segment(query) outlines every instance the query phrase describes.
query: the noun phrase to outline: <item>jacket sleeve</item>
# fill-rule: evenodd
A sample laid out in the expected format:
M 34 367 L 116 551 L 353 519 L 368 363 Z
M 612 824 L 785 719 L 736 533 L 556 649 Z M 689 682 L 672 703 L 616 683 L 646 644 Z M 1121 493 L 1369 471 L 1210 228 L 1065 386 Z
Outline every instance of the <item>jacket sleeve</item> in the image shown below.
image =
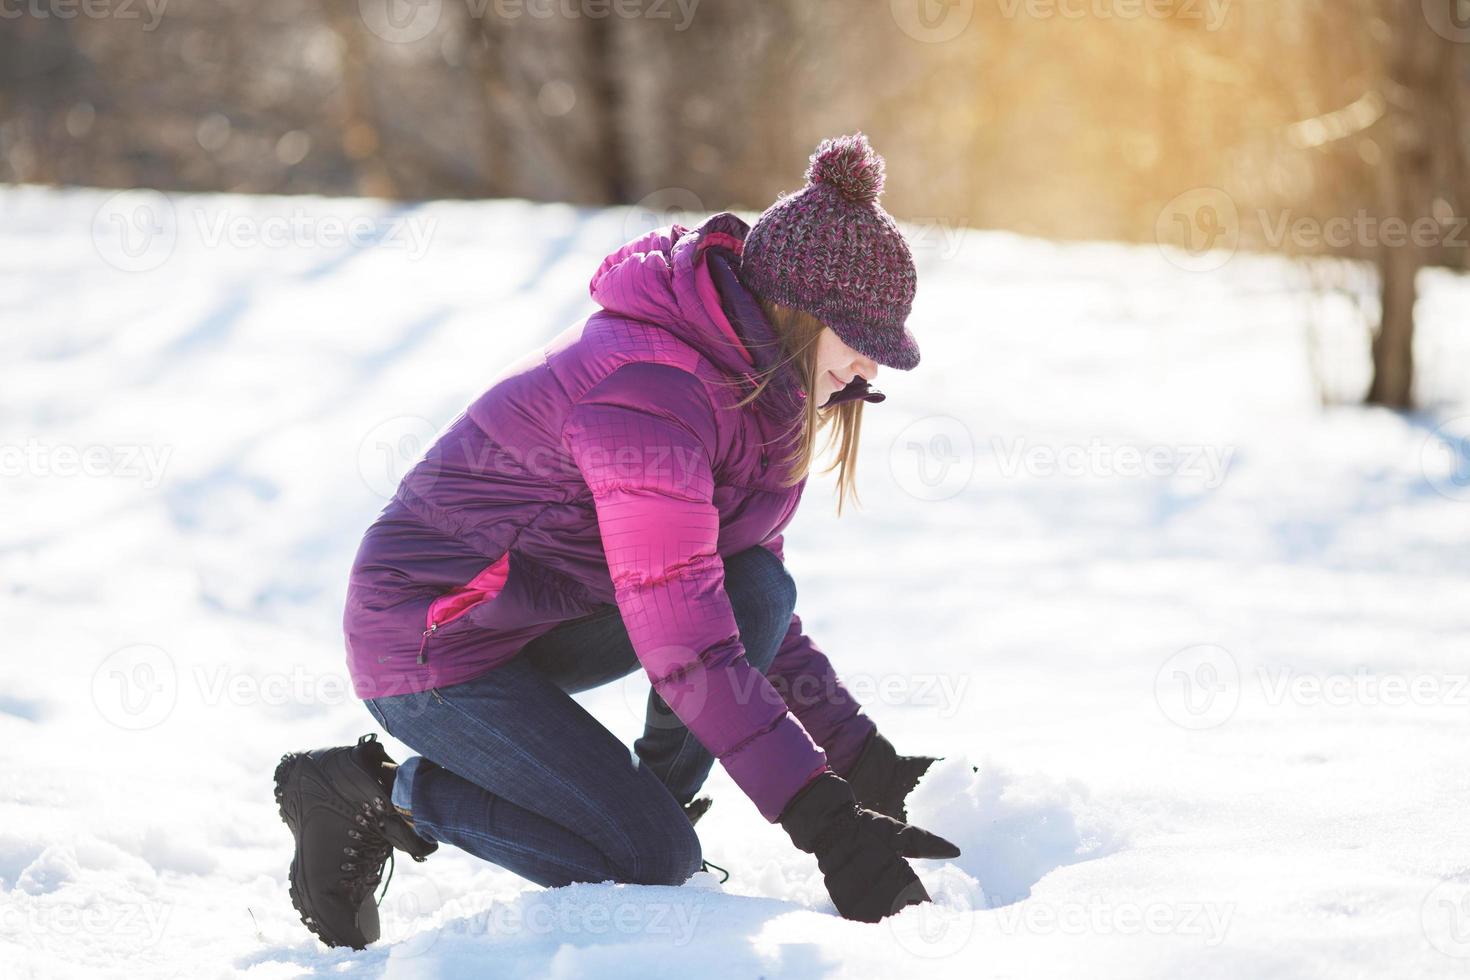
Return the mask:
M 825 653 L 804 633 L 800 616 L 793 613 L 787 632 L 766 675 L 804 727 L 824 750 L 831 768 L 840 775 L 848 775 L 867 739 L 876 729 L 875 723 L 863 713 L 861 705 L 842 684 Z M 778 535 L 764 544 L 784 562 L 784 535 Z
M 715 445 L 713 410 L 701 380 L 673 366 L 636 363 L 620 367 L 575 402 L 562 429 L 563 442 L 590 490 L 618 606 L 632 645 L 653 686 L 681 722 L 721 764 L 769 822 L 775 822 L 791 797 L 827 768 L 826 757 L 764 676 L 748 663 L 724 584 L 724 565 L 717 550 L 719 528 L 709 447 Z

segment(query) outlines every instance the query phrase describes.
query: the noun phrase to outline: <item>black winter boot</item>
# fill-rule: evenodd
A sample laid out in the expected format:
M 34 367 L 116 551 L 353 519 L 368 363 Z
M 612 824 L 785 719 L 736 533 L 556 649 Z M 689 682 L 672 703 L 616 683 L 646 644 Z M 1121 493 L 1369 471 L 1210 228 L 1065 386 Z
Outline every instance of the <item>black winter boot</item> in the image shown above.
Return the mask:
M 381 936 L 378 909 L 373 894 L 395 846 L 422 862 L 439 845 L 418 835 L 390 802 L 391 775 L 382 765 L 392 762 L 374 734 L 363 735 L 355 745 L 284 754 L 275 772 L 275 796 L 281 816 L 295 837 L 295 851 L 290 868 L 290 897 L 304 924 L 327 945 L 361 949 Z

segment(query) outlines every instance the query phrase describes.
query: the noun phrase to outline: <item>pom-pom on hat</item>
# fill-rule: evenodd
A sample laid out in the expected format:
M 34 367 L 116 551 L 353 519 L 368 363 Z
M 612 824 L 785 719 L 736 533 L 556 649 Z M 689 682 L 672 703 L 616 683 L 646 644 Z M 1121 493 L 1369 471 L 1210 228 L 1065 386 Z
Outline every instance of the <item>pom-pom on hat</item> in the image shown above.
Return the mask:
M 919 347 L 906 325 L 916 287 L 916 270 L 909 247 L 895 223 L 878 202 L 885 181 L 884 160 L 871 147 L 864 133 L 823 140 L 811 157 L 803 190 L 782 196 L 763 213 L 746 234 L 739 275 L 747 287 L 766 300 L 809 313 L 831 328 L 844 343 L 881 365 L 906 371 L 918 366 Z

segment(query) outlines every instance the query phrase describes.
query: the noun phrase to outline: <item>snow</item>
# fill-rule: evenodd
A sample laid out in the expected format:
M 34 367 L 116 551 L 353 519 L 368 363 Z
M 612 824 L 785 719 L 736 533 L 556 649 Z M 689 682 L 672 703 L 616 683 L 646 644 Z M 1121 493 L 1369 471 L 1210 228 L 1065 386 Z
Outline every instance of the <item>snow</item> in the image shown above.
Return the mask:
M 506 364 L 590 310 L 585 283 L 605 252 L 650 225 L 649 211 L 506 202 L 424 203 L 0 188 L 0 447 L 9 519 L 0 524 L 0 577 L 7 635 L 0 690 L 0 957 L 18 977 L 495 977 L 1242 976 L 1463 976 L 1470 963 L 1470 773 L 1466 763 L 1470 618 L 1467 283 L 1450 273 L 1425 274 L 1421 344 L 1437 407 L 1414 415 L 1319 402 L 1319 393 L 1361 390 L 1367 345 L 1348 302 L 1310 300 L 1297 265 L 1242 254 L 1205 273 L 1153 248 L 1039 242 L 1006 234 L 918 230 L 920 370 L 878 376 L 888 401 L 867 411 L 859 476 L 864 509 L 835 518 L 829 476 L 814 479 L 786 545 L 809 629 L 900 751 L 944 756 L 912 797 L 913 819 L 961 845 L 960 859 L 914 862 L 935 900 L 872 926 L 838 919 L 809 858 L 764 821 L 717 767 L 700 837 L 729 882 L 702 873 L 680 889 L 588 884 L 546 891 L 447 846 L 423 865 L 400 861 L 383 903 L 384 940 L 363 953 L 325 950 L 300 924 L 286 894 L 291 838 L 274 811 L 270 775 L 282 752 L 348 742 L 376 726 L 347 685 L 339 625 L 346 571 L 360 536 L 421 446 Z M 636 676 L 581 697 L 622 738 L 636 738 L 646 681 Z

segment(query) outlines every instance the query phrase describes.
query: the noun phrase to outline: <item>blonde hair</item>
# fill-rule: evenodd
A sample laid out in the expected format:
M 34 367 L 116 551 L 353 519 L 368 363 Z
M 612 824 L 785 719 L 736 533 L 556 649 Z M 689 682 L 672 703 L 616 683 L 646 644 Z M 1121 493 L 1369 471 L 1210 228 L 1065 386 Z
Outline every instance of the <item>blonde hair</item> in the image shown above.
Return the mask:
M 838 471 L 836 491 L 839 518 L 848 497 L 860 507 L 855 481 L 857 456 L 864 401 L 860 399 L 847 401 L 828 409 L 821 409 L 816 405 L 818 339 L 826 327 L 820 320 L 802 311 L 757 298 L 781 345 L 779 358 L 768 370 L 758 375 L 755 389 L 739 401 L 735 407 L 742 407 L 756 400 L 786 364 L 794 364 L 798 382 L 807 394 L 801 415 L 792 428 L 799 426 L 792 451 L 780 462 L 787 470 L 780 485 L 792 487 L 808 475 L 817 456 L 832 451 L 835 457 L 821 472 Z M 820 453 L 816 449 L 817 438 L 824 429 L 828 435 Z M 780 433 L 776 443 L 784 445 L 791 432 Z

